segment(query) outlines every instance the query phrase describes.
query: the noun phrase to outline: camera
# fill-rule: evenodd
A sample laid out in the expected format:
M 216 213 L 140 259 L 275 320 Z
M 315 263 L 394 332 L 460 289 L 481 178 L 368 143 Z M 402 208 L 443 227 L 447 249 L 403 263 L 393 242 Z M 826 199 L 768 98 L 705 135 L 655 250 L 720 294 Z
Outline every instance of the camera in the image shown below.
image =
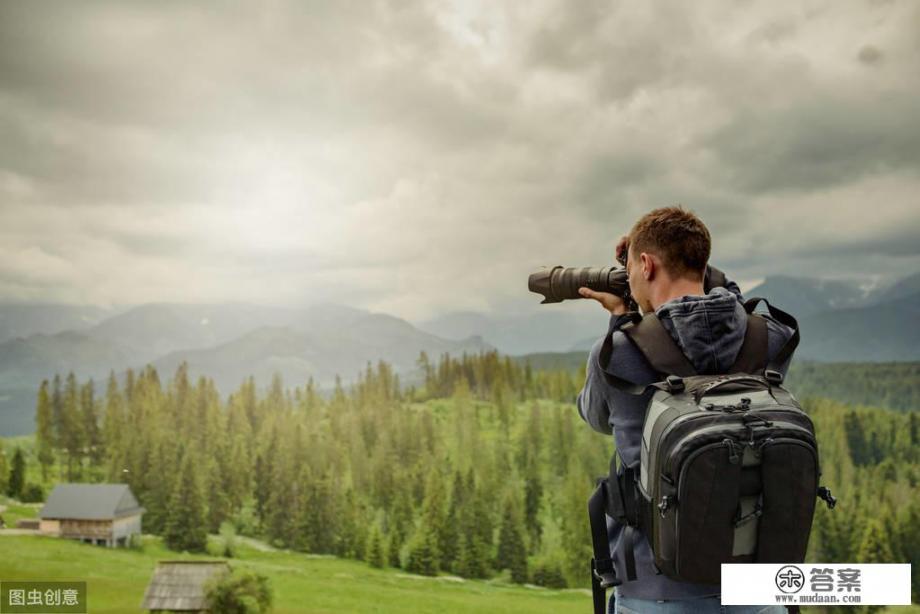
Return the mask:
M 566 300 L 583 298 L 578 291 L 580 287 L 587 287 L 595 291 L 615 294 L 625 301 L 632 311 L 635 307 L 631 297 L 625 267 L 619 266 L 595 267 L 564 267 L 560 265 L 551 268 L 545 267 L 529 276 L 528 287 L 530 291 L 543 295 L 544 299 L 541 304 L 556 303 Z
M 629 311 L 635 311 L 639 308 L 631 296 L 624 259 L 620 260 L 625 266 L 587 267 L 566 267 L 562 266 L 544 267 L 530 275 L 528 281 L 528 289 L 545 297 L 541 304 L 556 303 L 566 300 L 585 298 L 579 294 L 579 287 L 586 287 L 599 292 L 611 293 L 623 299 Z M 704 278 L 704 292 L 708 293 L 712 287 L 725 286 L 725 276 L 718 268 L 707 266 Z

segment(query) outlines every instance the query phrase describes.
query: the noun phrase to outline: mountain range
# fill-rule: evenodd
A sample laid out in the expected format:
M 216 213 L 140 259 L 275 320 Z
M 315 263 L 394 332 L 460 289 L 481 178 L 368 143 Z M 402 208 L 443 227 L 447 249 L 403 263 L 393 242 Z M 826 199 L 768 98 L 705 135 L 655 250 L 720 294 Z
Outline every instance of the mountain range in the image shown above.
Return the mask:
M 411 380 L 419 353 L 425 351 L 434 359 L 444 353 L 457 355 L 494 349 L 478 337 L 449 341 L 418 329 L 400 318 L 335 304 L 319 304 L 297 310 L 240 303 L 200 305 L 160 303 L 141 305 L 82 328 L 53 333 L 39 332 L 0 341 L 0 436 L 34 431 L 35 395 L 41 380 L 73 371 L 80 380 L 93 378 L 100 392 L 111 371 L 122 377 L 126 369 L 152 364 L 164 379 L 169 378 L 183 361 L 188 363 L 190 377 L 209 376 L 224 395 L 231 393 L 248 375 L 254 375 L 259 385 L 268 385 L 274 373 L 280 373 L 287 385 L 304 385 L 311 376 L 320 389 L 331 389 L 338 374 L 347 384 L 369 363 L 385 359 L 404 378 Z M 20 306 L 2 305 L 0 315 L 15 330 L 25 330 L 39 321 L 16 322 L 12 315 L 23 312 Z M 75 306 L 73 314 L 83 313 Z
M 541 306 L 535 301 L 534 309 L 529 313 L 499 314 L 459 311 L 416 322 L 342 305 L 324 303 L 301 308 L 270 307 L 243 303 L 199 304 L 153 303 L 130 308 L 106 309 L 90 306 L 0 304 L 0 436 L 33 431 L 35 395 L 41 380 L 72 371 L 82 380 L 93 377 L 100 391 L 111 371 L 122 377 L 126 369 L 152 364 L 167 379 L 184 360 L 192 377 L 209 376 L 225 396 L 251 374 L 264 387 L 279 372 L 287 385 L 303 385 L 311 376 L 320 388 L 330 389 L 337 375 L 347 384 L 370 362 L 388 360 L 406 384 L 419 380 L 415 361 L 423 350 L 434 360 L 445 352 L 454 355 L 496 349 L 508 355 L 532 357 L 539 364 L 555 365 L 554 353 L 585 352 L 607 330 L 608 314 L 588 300 Z M 745 297 L 760 296 L 798 317 L 803 338 L 796 357 L 827 362 L 920 361 L 920 273 L 883 287 L 869 289 L 855 282 L 771 276 L 745 293 Z
M 803 338 L 795 356 L 810 360 L 832 362 L 859 362 L 920 360 L 920 272 L 883 286 L 868 286 L 858 281 L 810 279 L 781 275 L 769 276 L 760 284 L 743 292 L 744 298 L 761 297 L 797 318 Z M 607 331 L 607 313 L 592 304 L 600 317 L 576 317 L 576 303 L 588 302 L 579 300 L 541 306 L 547 312 L 524 316 L 489 316 L 467 312 L 450 312 L 417 324 L 419 328 L 446 338 L 457 338 L 461 335 L 478 334 L 504 352 L 514 355 L 534 353 L 586 351 Z

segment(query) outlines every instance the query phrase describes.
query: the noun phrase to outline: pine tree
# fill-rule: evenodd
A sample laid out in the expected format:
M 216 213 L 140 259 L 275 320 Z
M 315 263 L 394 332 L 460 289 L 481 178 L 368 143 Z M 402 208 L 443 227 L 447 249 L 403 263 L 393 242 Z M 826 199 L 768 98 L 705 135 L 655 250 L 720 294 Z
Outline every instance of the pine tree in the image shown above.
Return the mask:
M 7 457 L 5 452 L 2 438 L 0 438 L 0 493 L 6 493 L 7 491 L 9 476 L 9 469 Z
M 866 525 L 857 551 L 856 560 L 862 563 L 889 563 L 894 562 L 894 557 L 891 546 L 890 537 L 885 531 L 880 521 L 876 518 L 871 518 Z
M 83 449 L 87 455 L 91 465 L 98 465 L 103 453 L 102 439 L 98 422 L 98 412 L 95 398 L 94 381 L 90 379 L 81 389 L 81 423 L 84 438 Z
M 389 532 L 387 546 L 387 559 L 389 566 L 396 568 L 401 568 L 402 564 L 400 556 L 401 544 L 399 532 L 394 531 Z
M 427 353 L 423 349 L 420 353 L 419 357 L 416 362 L 417 367 L 422 373 L 424 377 L 424 386 L 426 398 L 430 398 L 433 397 L 436 391 L 436 385 L 434 372 Z
M 47 380 L 43 380 L 39 390 L 36 411 L 36 440 L 38 461 L 41 467 L 43 483 L 48 481 L 48 469 L 54 462 L 54 436 L 53 413 L 51 398 L 49 392 L 49 385 Z
M 365 559 L 372 567 L 383 568 L 385 561 L 383 542 L 383 537 L 380 529 L 379 524 L 375 523 L 371 531 L 366 552 Z
M 297 520 L 297 540 L 294 546 L 308 552 L 320 554 L 333 554 L 335 551 L 340 519 L 338 500 L 330 476 L 314 478 L 308 466 L 302 470 L 300 481 L 303 489 L 303 495 Z
M 67 379 L 63 399 L 63 404 L 61 418 L 61 427 L 62 447 L 66 450 L 68 458 L 67 477 L 68 481 L 74 481 L 74 461 L 79 461 L 84 445 L 84 431 L 80 413 L 80 403 L 78 385 L 74 373 L 70 372 Z
M 499 534 L 499 538 L 496 565 L 496 569 L 510 569 L 512 581 L 516 583 L 527 583 L 527 555 L 520 517 L 512 497 L 507 496 Z
M 126 468 L 125 439 L 126 433 L 124 399 L 118 387 L 114 371 L 111 370 L 108 381 L 104 406 L 103 431 L 104 450 L 108 459 L 108 480 L 119 483 L 125 479 L 124 471 Z
M 198 463 L 191 450 L 187 450 L 183 453 L 180 468 L 166 515 L 166 520 L 163 535 L 166 546 L 174 551 L 204 552 L 207 544 L 207 513 L 203 488 L 198 471 Z
M 338 530 L 335 536 L 336 546 L 335 550 L 338 555 L 345 558 L 363 559 L 367 545 L 367 533 L 366 514 L 363 509 L 363 505 L 359 500 L 354 490 L 349 487 L 342 496 L 342 504 L 339 509 Z
M 52 402 L 52 434 L 53 448 L 63 448 L 63 397 L 61 387 L 61 379 L 59 374 L 55 374 L 53 379 L 51 400 Z
M 524 518 L 523 522 L 529 535 L 531 546 L 531 551 L 536 550 L 539 544 L 541 536 L 541 525 L 538 517 L 540 509 L 543 490 L 539 473 L 535 461 L 526 471 L 524 479 Z
M 448 569 L 453 558 L 456 539 L 456 534 L 448 521 L 446 513 L 446 490 L 444 482 L 436 465 L 432 465 L 426 481 L 425 496 L 422 506 L 420 522 L 424 527 L 424 531 L 430 530 L 435 536 L 435 547 L 438 569 Z
M 488 562 L 488 548 L 479 535 L 474 532 L 466 532 L 461 536 L 458 561 L 455 566 L 455 572 L 463 578 L 487 578 L 490 572 Z
M 9 477 L 7 483 L 7 492 L 8 496 L 17 499 L 21 497 L 25 483 L 25 459 L 22 450 L 17 447 L 12 459 Z
M 422 523 L 410 543 L 406 567 L 407 571 L 421 575 L 433 576 L 437 574 L 439 554 L 438 547 L 438 537 L 435 528 L 425 523 Z

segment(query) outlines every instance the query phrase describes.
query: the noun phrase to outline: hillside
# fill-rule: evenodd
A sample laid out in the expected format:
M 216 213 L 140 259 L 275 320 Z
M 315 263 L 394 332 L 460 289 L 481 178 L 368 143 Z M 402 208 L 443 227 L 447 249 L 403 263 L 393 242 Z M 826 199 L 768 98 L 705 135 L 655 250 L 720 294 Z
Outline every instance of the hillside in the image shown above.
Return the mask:
M 273 374 L 279 373 L 285 382 L 306 382 L 311 376 L 320 387 L 331 388 L 336 375 L 342 376 L 343 381 L 350 381 L 370 361 L 387 360 L 406 381 L 412 380 L 415 363 L 422 350 L 435 357 L 445 353 L 457 355 L 488 350 L 489 346 L 474 338 L 463 341 L 450 341 L 419 331 L 403 320 L 378 313 L 363 317 L 346 328 L 335 328 L 304 333 L 291 327 L 266 327 L 255 330 L 225 344 L 201 350 L 177 351 L 151 363 L 162 373 L 173 373 L 183 361 L 188 362 L 190 374 L 211 376 L 221 391 L 230 391 L 251 374 L 261 384 L 270 382 Z
M 802 342 L 797 354 L 803 359 L 834 362 L 879 362 L 920 360 L 920 329 L 917 325 L 920 320 L 920 293 L 870 306 L 826 311 L 799 319 L 802 336 Z
M 25 337 L 35 334 L 53 334 L 68 330 L 78 331 L 87 329 L 118 313 L 118 309 L 106 309 L 90 305 L 72 305 L 48 303 L 0 303 L 0 343 L 19 337 Z
M 857 405 L 865 405 L 898 410 L 920 410 L 920 362 L 912 361 L 876 363 L 872 362 L 854 363 L 825 363 L 802 360 L 794 360 L 785 384 L 800 399 L 807 397 L 822 397 Z M 589 354 L 585 351 L 563 353 L 540 353 L 512 357 L 516 363 L 522 365 L 529 363 L 534 370 L 563 370 L 574 372 L 584 368 Z
M 755 287 L 743 292 L 745 297 L 765 297 L 772 303 L 802 318 L 829 310 L 854 307 L 861 307 L 871 303 L 874 297 L 852 282 L 795 277 L 783 275 L 775 275 L 766 277 L 764 282 Z

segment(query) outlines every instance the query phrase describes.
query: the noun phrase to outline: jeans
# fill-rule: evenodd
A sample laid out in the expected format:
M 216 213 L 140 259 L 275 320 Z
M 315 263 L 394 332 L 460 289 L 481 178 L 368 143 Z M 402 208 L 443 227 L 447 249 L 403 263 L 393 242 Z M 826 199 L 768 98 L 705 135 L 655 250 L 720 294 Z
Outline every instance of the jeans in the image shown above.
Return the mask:
M 608 614 L 778 614 L 786 614 L 787 610 L 784 606 L 776 605 L 722 605 L 719 597 L 710 597 L 680 600 L 667 600 L 661 601 L 640 599 L 620 596 L 615 589 L 613 595 L 609 601 Z

